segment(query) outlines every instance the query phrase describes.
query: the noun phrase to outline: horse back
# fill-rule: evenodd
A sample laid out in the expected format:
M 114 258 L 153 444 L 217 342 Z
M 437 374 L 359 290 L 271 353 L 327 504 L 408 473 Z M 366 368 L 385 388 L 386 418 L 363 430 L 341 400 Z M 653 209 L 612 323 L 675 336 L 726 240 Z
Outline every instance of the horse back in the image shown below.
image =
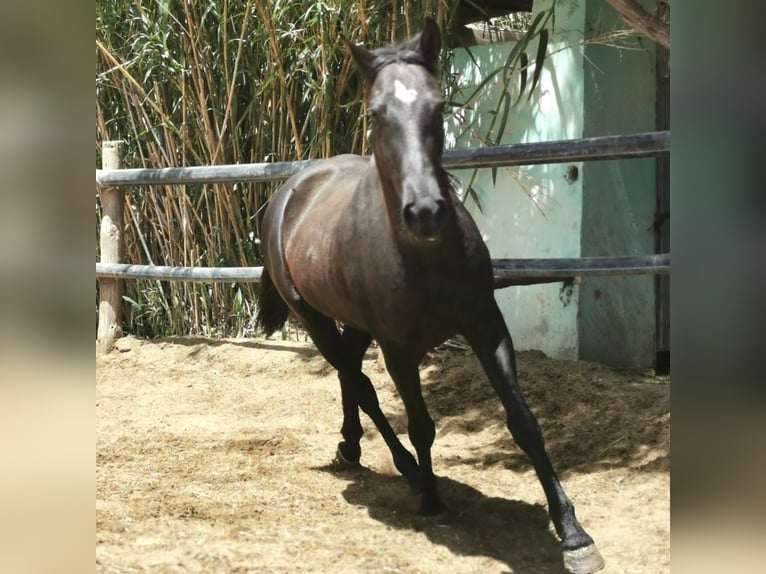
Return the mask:
M 342 155 L 324 160 L 319 160 L 294 175 L 283 183 L 270 199 L 261 224 L 261 238 L 264 260 L 267 267 L 278 266 L 287 244 L 303 223 L 307 228 L 315 227 L 323 215 L 341 213 L 350 200 L 350 190 L 363 172 L 368 162 L 364 157 L 353 155 Z M 329 193 L 334 190 L 338 193 Z
M 284 182 L 271 198 L 261 223 L 261 248 L 265 266 L 282 296 L 289 303 L 299 299 L 313 303 L 316 298 L 311 294 L 318 289 L 331 293 L 338 276 L 335 263 L 343 257 L 339 250 L 343 245 L 353 241 L 354 223 L 352 215 L 354 196 L 359 182 L 368 168 L 370 159 L 354 155 L 342 155 L 313 163 Z M 319 310 L 328 314 L 327 310 L 315 305 Z

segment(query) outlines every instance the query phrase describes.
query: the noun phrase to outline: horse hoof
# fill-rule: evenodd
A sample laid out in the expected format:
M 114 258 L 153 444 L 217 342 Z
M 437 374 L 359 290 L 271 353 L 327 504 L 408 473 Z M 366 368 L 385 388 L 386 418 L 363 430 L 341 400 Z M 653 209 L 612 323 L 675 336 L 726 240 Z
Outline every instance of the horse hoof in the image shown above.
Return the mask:
M 591 574 L 604 568 L 605 563 L 594 543 L 584 547 L 572 550 L 563 550 L 563 558 L 565 569 L 572 574 Z
M 336 453 L 334 463 L 338 466 L 342 468 L 356 469 L 361 467 L 359 460 L 353 461 L 346 458 L 343 454 L 340 443 L 336 449 Z

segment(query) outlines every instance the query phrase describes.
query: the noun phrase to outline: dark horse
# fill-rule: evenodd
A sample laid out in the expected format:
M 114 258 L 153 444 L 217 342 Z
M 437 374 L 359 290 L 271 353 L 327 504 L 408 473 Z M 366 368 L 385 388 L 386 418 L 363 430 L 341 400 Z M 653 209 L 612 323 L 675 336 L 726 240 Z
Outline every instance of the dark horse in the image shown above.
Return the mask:
M 546 495 L 551 519 L 562 542 L 565 567 L 577 574 L 595 572 L 604 565 L 592 539 L 580 524 L 547 456 L 539 427 L 518 386 L 512 340 L 495 301 L 491 258 L 474 222 L 451 188 L 448 176 L 441 164 L 444 140 L 443 109 L 445 104 L 435 73 L 442 39 L 435 21 L 427 20 L 423 32 L 404 44 L 372 51 L 346 43 L 367 81 L 374 153 L 372 159 L 348 154 L 316 162 L 286 181 L 271 199 L 264 216 L 261 235 L 264 263 L 258 321 L 268 335 L 284 325 L 290 309 L 301 321 L 321 353 L 339 373 L 344 419 L 336 458 L 352 467 L 360 462 L 362 429 L 359 408 L 372 419 L 391 451 L 396 468 L 421 492 L 421 513 L 431 515 L 443 511 L 430 454 L 436 430 L 421 393 L 419 365 L 426 353 L 452 336 L 462 334 L 473 348 L 507 413 L 507 425 L 514 439 L 530 458 Z M 380 408 L 371 380 L 361 372 L 363 357 L 373 338 L 379 343 L 389 372 L 406 407 L 409 437 L 417 453 L 417 461 L 400 442 Z

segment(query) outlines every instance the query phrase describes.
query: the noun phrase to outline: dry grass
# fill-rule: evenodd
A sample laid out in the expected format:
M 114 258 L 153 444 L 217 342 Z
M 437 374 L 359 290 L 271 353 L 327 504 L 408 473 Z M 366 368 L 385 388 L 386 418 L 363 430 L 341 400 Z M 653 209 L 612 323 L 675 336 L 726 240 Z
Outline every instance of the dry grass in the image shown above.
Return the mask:
M 422 370 L 425 394 L 438 431 L 433 451 L 435 467 L 450 512 L 440 521 L 424 521 L 416 515 L 418 499 L 394 472 L 385 445 L 366 419 L 361 472 L 338 472 L 329 465 L 338 439 L 341 416 L 336 375 L 309 344 L 254 340 L 170 339 L 148 343 L 129 338 L 118 341 L 118 351 L 97 358 L 97 572 L 473 572 L 562 573 L 558 544 L 548 520 L 540 485 L 504 427 L 502 413 L 472 354 L 452 350 L 435 352 Z M 607 573 L 669 573 L 669 381 L 620 372 L 596 364 L 549 360 L 539 353 L 519 353 L 522 386 L 541 423 L 552 458 L 583 523 L 596 540 L 607 561 Z M 391 382 L 371 353 L 365 364 L 395 429 L 406 437 L 406 421 Z

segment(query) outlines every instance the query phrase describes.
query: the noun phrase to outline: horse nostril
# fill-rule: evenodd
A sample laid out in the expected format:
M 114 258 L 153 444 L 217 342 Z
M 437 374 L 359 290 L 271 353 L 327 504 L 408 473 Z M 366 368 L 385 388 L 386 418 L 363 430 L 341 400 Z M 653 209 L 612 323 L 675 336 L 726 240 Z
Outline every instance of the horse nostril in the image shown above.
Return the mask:
M 403 212 L 403 216 L 404 222 L 406 226 L 411 228 L 415 225 L 417 218 L 415 211 L 415 206 L 414 202 L 404 205 Z
M 405 205 L 402 210 L 402 215 L 405 226 L 418 236 L 433 238 L 437 236 L 446 219 L 447 210 L 445 200 L 441 198 L 424 197 L 415 200 Z

